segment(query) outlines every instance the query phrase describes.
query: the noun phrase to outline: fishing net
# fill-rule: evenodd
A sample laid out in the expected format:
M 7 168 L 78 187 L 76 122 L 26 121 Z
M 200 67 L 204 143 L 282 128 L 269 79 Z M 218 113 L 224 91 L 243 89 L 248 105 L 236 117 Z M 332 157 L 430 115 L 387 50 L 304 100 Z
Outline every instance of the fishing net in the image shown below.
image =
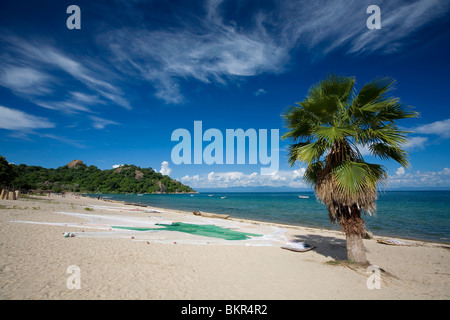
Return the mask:
M 163 228 L 152 228 L 134 227 L 112 226 L 113 229 L 125 229 L 139 231 L 162 230 L 181 232 L 202 236 L 225 239 L 226 240 L 246 240 L 252 237 L 260 237 L 263 235 L 242 232 L 229 229 L 214 225 L 203 225 L 184 223 L 180 222 L 176 222 L 171 224 L 155 224 Z
M 236 221 L 198 217 L 183 217 L 184 222 L 175 221 L 169 221 L 163 217 L 151 216 L 130 216 L 82 213 L 56 212 L 60 214 L 82 219 L 83 222 L 76 222 L 64 223 L 58 222 L 14 221 L 20 223 L 33 223 L 70 228 L 83 229 L 82 231 L 70 230 L 70 237 L 107 238 L 113 239 L 126 238 L 136 241 L 145 241 L 155 243 L 204 244 L 260 246 L 281 246 L 287 242 L 285 235 L 286 230 L 272 226 L 262 226 Z M 96 229 L 96 231 L 84 231 L 84 229 Z

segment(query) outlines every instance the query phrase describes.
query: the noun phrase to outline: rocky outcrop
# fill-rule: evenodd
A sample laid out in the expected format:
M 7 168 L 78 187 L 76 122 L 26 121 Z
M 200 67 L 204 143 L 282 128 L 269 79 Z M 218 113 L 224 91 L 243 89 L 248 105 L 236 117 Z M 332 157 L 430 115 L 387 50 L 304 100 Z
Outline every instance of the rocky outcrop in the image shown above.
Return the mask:
M 137 180 L 141 180 L 144 176 L 143 172 L 139 171 L 140 170 L 135 170 L 135 179 Z
M 74 168 L 78 166 L 83 164 L 84 163 L 80 160 L 74 160 L 65 165 L 69 168 Z
M 161 193 L 165 193 L 166 191 L 166 186 L 160 181 L 158 181 L 158 185 Z

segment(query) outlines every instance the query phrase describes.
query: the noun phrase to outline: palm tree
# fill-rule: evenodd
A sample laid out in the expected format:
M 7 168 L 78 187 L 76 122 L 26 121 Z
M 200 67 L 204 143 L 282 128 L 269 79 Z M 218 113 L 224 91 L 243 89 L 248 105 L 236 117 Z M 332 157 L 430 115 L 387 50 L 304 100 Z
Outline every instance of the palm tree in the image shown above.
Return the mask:
M 387 171 L 382 165 L 365 162 L 359 148 L 365 148 L 372 155 L 384 160 L 393 159 L 404 167 L 408 167 L 407 153 L 402 149 L 402 145 L 407 141 L 406 132 L 399 129 L 395 121 L 400 119 L 417 117 L 418 113 L 401 103 L 399 99 L 387 95 L 393 88 L 395 81 L 389 78 L 378 78 L 364 85 L 358 93 L 354 90 L 355 78 L 329 75 L 326 79 L 311 87 L 304 101 L 298 102 L 298 106 L 292 107 L 283 115 L 288 131 L 283 135 L 282 139 L 289 139 L 293 142 L 289 147 L 289 163 L 292 167 L 297 161 L 304 162 L 308 165 L 303 178 L 314 187 L 316 197 L 327 206 L 330 219 L 332 223 L 338 222 L 346 236 L 348 259 L 361 264 L 367 263 L 362 237 L 366 230 L 362 213 L 372 214 L 376 211 L 377 188 L 387 180 Z

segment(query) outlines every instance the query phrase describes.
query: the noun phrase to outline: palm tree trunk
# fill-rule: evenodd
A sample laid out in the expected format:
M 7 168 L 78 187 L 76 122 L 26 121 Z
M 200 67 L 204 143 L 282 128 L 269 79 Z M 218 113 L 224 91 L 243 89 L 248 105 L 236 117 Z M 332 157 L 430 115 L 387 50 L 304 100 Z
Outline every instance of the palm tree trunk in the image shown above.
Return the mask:
M 347 254 L 348 260 L 353 261 L 359 264 L 366 264 L 367 260 L 364 246 L 363 241 L 361 235 L 355 234 L 346 234 L 346 238 Z
M 347 256 L 348 260 L 354 261 L 359 264 L 367 264 L 367 260 L 364 246 L 362 238 L 362 235 L 365 230 L 365 225 L 364 221 L 361 217 L 361 212 L 356 205 L 350 206 L 352 207 L 344 206 L 342 208 L 342 213 L 338 223 L 341 225 L 343 231 L 346 235 Z

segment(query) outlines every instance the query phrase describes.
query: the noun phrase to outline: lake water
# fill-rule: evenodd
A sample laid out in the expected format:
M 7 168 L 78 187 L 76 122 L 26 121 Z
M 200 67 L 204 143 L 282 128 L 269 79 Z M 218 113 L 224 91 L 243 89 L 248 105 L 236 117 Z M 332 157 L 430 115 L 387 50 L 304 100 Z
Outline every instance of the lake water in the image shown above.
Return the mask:
M 102 194 L 101 197 L 133 203 L 140 203 L 162 208 L 175 209 L 189 212 L 193 210 L 231 215 L 231 217 L 287 224 L 339 230 L 339 226 L 330 223 L 326 207 L 317 201 L 313 192 L 265 192 L 219 193 L 209 192 L 211 193 L 187 194 Z M 390 236 L 450 243 L 450 191 L 393 191 L 380 193 L 377 203 L 377 211 L 375 216 L 364 216 L 367 228 L 378 236 Z

